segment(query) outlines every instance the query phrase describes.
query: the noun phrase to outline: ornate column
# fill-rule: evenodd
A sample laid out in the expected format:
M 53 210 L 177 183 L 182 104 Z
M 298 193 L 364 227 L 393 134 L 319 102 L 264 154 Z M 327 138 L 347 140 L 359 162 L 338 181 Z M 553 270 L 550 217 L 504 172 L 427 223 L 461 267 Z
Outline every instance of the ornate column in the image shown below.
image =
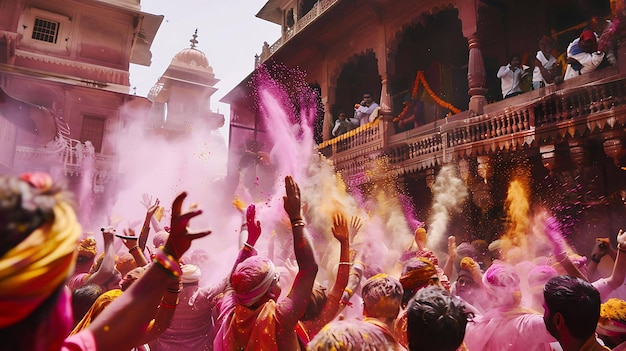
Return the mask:
M 322 129 L 322 134 L 323 140 L 328 140 L 332 138 L 331 131 L 333 126 L 334 120 L 334 116 L 332 115 L 331 108 L 332 103 L 330 103 L 335 101 L 336 86 L 328 84 L 326 89 L 327 93 L 326 95 L 321 97 L 322 103 L 324 106 L 324 117 Z
M 487 102 L 485 96 L 486 90 L 486 74 L 481 49 L 480 39 L 476 32 L 468 38 L 469 51 L 468 70 L 468 84 L 469 88 L 468 93 L 470 95 L 469 110 L 469 115 L 482 115 L 484 106 Z

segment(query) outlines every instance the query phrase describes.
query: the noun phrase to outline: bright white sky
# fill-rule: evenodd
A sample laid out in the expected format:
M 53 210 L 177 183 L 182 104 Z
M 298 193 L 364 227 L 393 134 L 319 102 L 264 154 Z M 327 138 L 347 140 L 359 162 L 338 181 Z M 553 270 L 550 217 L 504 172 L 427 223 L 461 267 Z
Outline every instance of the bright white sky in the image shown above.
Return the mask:
M 141 0 L 142 11 L 158 15 L 164 15 L 164 19 L 158 31 L 151 48 L 153 64 L 149 67 L 131 65 L 130 70 L 131 87 L 137 87 L 137 95 L 146 96 L 151 88 L 166 69 L 174 55 L 183 49 L 190 47 L 190 40 L 196 28 L 198 29 L 197 48 L 206 55 L 217 79 L 221 80 L 216 85 L 217 91 L 211 99 L 211 108 L 214 112 L 218 111 L 226 116 L 225 126 L 221 131 L 227 141 L 229 113 L 228 105 L 217 102 L 254 70 L 254 54 L 260 54 L 263 42 L 267 41 L 270 45 L 280 37 L 280 25 L 254 17 L 268 0 Z

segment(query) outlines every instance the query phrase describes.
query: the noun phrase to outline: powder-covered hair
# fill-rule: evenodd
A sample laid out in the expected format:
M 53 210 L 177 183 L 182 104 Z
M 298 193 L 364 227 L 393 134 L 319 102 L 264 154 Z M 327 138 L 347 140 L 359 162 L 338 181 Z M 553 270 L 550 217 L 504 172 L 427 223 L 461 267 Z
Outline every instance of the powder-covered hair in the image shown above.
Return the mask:
M 369 351 L 392 350 L 393 346 L 388 340 L 383 330 L 379 327 L 371 323 L 355 319 L 346 319 L 342 320 L 336 320 L 324 326 L 320 332 L 307 344 L 307 351 L 325 351 L 329 350 L 340 351 Z
M 386 274 L 378 274 L 368 279 L 362 289 L 361 298 L 362 296 L 364 311 L 369 317 L 380 318 L 396 318 L 400 309 L 404 290 L 399 280 Z

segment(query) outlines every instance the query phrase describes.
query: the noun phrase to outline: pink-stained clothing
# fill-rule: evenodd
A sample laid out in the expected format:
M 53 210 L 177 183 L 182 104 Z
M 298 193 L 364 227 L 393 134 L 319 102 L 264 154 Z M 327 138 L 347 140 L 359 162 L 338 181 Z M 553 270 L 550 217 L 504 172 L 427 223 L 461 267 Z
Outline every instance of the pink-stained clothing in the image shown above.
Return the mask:
M 68 281 L 66 285 L 73 291 L 85 285 L 85 281 L 86 281 L 89 274 L 87 273 L 80 273 L 72 276 Z
M 65 339 L 61 351 L 97 351 L 95 340 L 92 333 L 86 330 Z
M 464 342 L 468 350 L 495 351 L 538 351 L 551 350 L 549 343 L 557 341 L 549 334 L 545 326 L 542 315 L 527 310 L 519 309 L 513 309 L 513 310 L 502 312 L 494 310 L 487 312 L 483 315 L 475 316 L 473 321 L 468 322 Z
M 170 327 L 162 333 L 153 345 L 152 351 L 175 351 L 182 350 L 213 351 L 213 341 L 215 333 L 215 329 L 212 318 L 212 313 L 215 307 L 216 301 L 216 296 L 222 292 L 225 288 L 225 281 L 214 287 L 205 287 L 201 288 L 196 284 L 184 284 L 183 289 L 179 294 L 179 303 L 175 311 Z
M 600 351 L 611 350 L 611 349 L 598 343 L 594 333 L 579 350 L 580 351 Z

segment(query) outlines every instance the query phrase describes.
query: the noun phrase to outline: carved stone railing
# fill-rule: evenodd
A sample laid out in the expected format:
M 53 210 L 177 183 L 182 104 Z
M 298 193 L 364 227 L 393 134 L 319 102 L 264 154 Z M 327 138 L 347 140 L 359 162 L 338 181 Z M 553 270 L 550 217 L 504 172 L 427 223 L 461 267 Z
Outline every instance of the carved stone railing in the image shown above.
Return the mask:
M 568 82 L 560 87 L 520 95 L 518 99 L 496 103 L 499 108 L 486 108 L 487 113 L 477 116 L 468 116 L 466 111 L 407 132 L 385 137 L 384 123 L 380 123 L 378 128 L 363 129 L 363 127 L 319 145 L 321 153 L 333 160 L 337 170 L 341 171 L 349 184 L 367 181 L 365 174 L 369 162 L 379 157 L 386 157 L 396 174 L 424 169 L 448 162 L 458 157 L 473 156 L 504 150 L 515 150 L 538 145 L 537 140 L 549 139 L 554 140 L 562 138 L 566 133 L 583 135 L 604 130 L 606 126 L 610 128 L 623 128 L 626 122 L 626 76 L 614 74 L 595 81 L 583 81 L 581 86 Z
M 299 32 L 321 15 L 333 5 L 340 0 L 321 0 L 316 3 L 309 12 L 296 21 L 293 27 L 285 31 L 279 39 L 270 46 L 270 56 L 275 53 L 278 49 L 286 43 L 292 38 Z M 264 61 L 268 58 L 263 58 Z M 259 57 L 263 57 L 260 54 Z

